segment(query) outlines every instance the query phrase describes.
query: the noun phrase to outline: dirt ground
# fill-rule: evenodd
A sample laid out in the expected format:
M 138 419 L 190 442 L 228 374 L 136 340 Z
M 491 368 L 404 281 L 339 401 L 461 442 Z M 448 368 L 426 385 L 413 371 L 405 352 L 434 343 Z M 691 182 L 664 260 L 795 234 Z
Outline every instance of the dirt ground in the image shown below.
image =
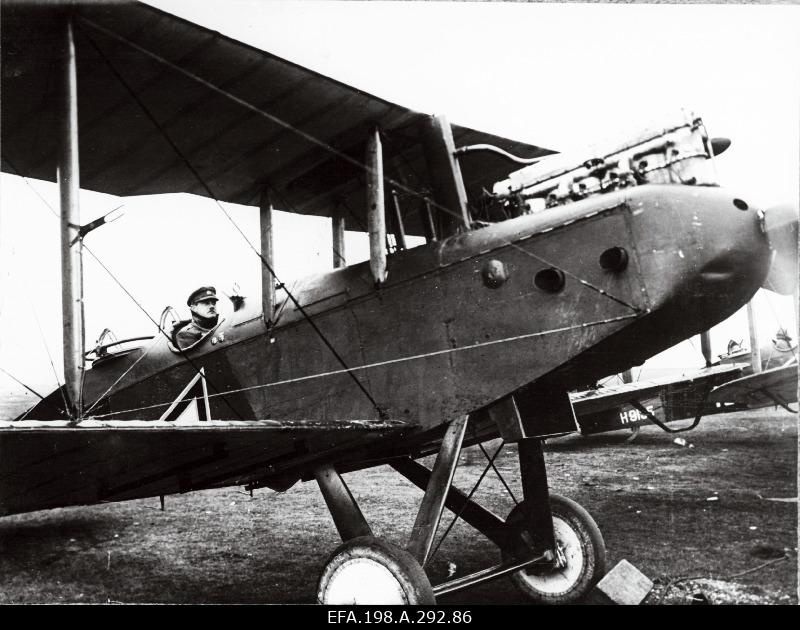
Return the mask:
M 625 558 L 656 583 L 645 604 L 684 604 L 701 595 L 712 604 L 741 603 L 797 604 L 797 418 L 783 411 L 765 411 L 723 415 L 704 419 L 696 430 L 682 434 L 685 446 L 655 427 L 646 427 L 632 444 L 625 443 L 625 432 L 586 438 L 572 436 L 547 442 L 546 451 L 551 489 L 579 501 L 594 516 L 606 541 L 609 568 Z M 328 555 L 340 542 L 316 485 L 308 482 L 281 493 L 259 489 L 252 498 L 237 487 L 166 498 L 166 510 L 161 512 L 158 499 L 39 512 L 0 519 L 0 603 L 112 602 L 195 603 L 313 603 L 318 576 Z M 375 534 L 402 545 L 411 530 L 421 492 L 386 466 L 345 476 Z M 433 584 L 484 568 L 499 561 L 497 549 L 459 520 L 435 555 L 428 570 Z M 441 603 L 526 604 L 526 600 L 505 577 L 440 599 Z M 474 497 L 499 515 L 507 514 L 514 502 L 498 479 L 490 471 Z M 482 454 L 474 448 L 465 452 L 455 480 L 458 486 L 469 491 L 486 465 Z M 514 449 L 509 446 L 498 459 L 500 470 L 518 499 L 521 494 Z M 444 525 L 452 519 L 446 511 Z

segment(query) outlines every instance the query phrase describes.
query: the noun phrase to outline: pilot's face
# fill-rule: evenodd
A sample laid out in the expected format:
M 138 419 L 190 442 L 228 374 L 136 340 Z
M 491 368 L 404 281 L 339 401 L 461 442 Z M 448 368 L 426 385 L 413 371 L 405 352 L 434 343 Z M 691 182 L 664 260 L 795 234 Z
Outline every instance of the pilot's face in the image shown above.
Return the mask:
M 194 303 L 190 308 L 193 314 L 195 314 L 203 318 L 213 318 L 218 315 L 217 308 L 217 299 L 213 298 L 208 298 Z

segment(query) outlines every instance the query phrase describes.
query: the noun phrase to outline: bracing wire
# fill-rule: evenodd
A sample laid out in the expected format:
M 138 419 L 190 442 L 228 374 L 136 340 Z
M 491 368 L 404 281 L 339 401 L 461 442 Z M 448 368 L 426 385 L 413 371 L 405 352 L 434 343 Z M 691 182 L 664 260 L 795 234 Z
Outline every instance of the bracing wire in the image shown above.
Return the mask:
M 122 37 L 88 20 L 84 20 L 91 26 L 149 56 L 214 91 L 283 127 L 366 171 L 370 171 L 370 167 L 338 150 L 329 144 L 307 133 L 285 121 L 233 95 L 217 86 Z M 282 285 L 271 267 L 238 226 L 188 159 L 164 130 L 152 114 L 91 37 L 86 33 L 87 38 L 112 71 L 193 174 L 207 193 L 216 203 L 278 283 Z M 564 273 L 575 279 L 588 288 L 638 313 L 641 309 L 632 305 L 568 271 L 561 269 Z M 306 313 L 288 289 L 287 296 L 311 325 L 340 363 L 346 368 L 346 364 L 339 354 Z M 359 380 L 351 374 L 353 380 L 370 401 L 382 417 L 384 412 Z M 419 196 L 418 192 L 387 177 L 383 177 L 388 183 L 409 193 Z M 509 244 L 543 263 L 554 266 L 542 258 L 513 243 Z M 454 216 L 459 215 L 442 206 L 442 210 Z
M 494 460 L 497 455 L 490 457 L 485 448 L 482 442 L 478 442 L 477 444 L 485 458 L 489 463 L 489 465 L 493 470 L 495 474 L 511 498 L 515 505 L 519 504 L 513 492 L 500 472 L 495 465 Z M 473 432 L 473 437 L 476 437 L 477 432 L 475 427 L 475 423 L 472 424 Z M 505 445 L 504 439 L 501 443 L 501 448 Z
M 101 395 L 96 398 L 95 402 L 91 404 L 88 408 L 84 410 L 84 414 L 88 415 L 90 411 L 108 395 L 112 390 L 125 376 L 131 372 L 134 368 L 149 352 L 153 345 L 151 345 L 112 383 Z
M 702 350 L 698 350 L 698 349 L 694 342 L 692 338 L 691 337 L 687 339 L 687 340 L 690 345 L 691 346 L 693 351 L 698 352 L 702 355 Z
M 506 490 L 511 498 L 515 505 L 519 505 L 519 502 L 508 484 L 503 476 L 500 472 L 496 467 L 494 463 L 494 458 L 490 458 L 487 452 L 483 446 L 483 444 L 479 444 L 480 449 L 487 460 L 489 460 L 489 464 L 495 473 L 499 480 Z
M 500 445 L 492 456 L 474 485 L 468 494 L 461 508 L 453 517 L 445 530 L 439 539 L 437 544 L 426 560 L 426 564 L 430 562 L 435 555 L 461 515 L 468 505 L 471 498 L 478 488 L 491 467 L 493 467 L 495 459 L 503 449 L 505 442 L 501 441 Z
M 162 335 L 167 339 L 171 341 L 170 337 L 165 331 L 161 330 L 160 326 L 155 320 L 147 311 L 124 286 L 118 279 L 94 253 L 84 244 L 84 248 L 126 294 L 157 328 Z M 241 415 L 231 404 L 224 395 L 231 392 L 221 392 L 212 381 L 180 347 L 175 346 L 179 353 L 184 359 L 211 387 L 215 392 L 214 396 L 221 396 L 223 402 L 240 420 L 244 420 Z
M 544 264 L 551 267 L 558 269 L 568 276 L 576 280 L 581 284 L 605 297 L 609 298 L 613 301 L 625 306 L 637 314 L 641 312 L 640 308 L 612 295 L 605 290 L 598 287 L 574 274 L 563 267 L 550 262 L 544 258 L 525 249 L 515 243 L 508 243 L 513 247 Z
M 113 64 L 89 35 L 84 32 L 88 40 L 107 65 L 114 75 L 120 82 L 139 106 L 151 122 L 170 145 L 175 153 L 180 158 L 209 196 L 216 204 L 250 248 L 258 257 L 278 285 L 286 291 L 287 296 L 333 355 L 349 374 L 351 378 L 377 411 L 380 417 L 385 419 L 385 412 L 364 385 L 349 369 L 341 354 L 336 350 L 330 341 L 306 312 L 294 295 L 280 280 L 272 267 L 262 254 L 252 243 L 224 207 L 200 174 L 166 131 Z M 228 93 L 217 88 L 223 95 Z M 169 64 L 167 61 L 159 58 L 161 62 Z
M 60 380 L 51 354 L 38 316 L 35 308 L 27 293 L 25 293 L 32 310 L 40 335 L 44 347 L 52 370 L 58 386 L 58 390 L 60 393 L 64 406 L 63 410 L 66 414 L 70 407 L 67 400 L 65 392 Z
M 162 331 L 159 325 L 141 304 L 127 289 L 116 276 L 92 251 L 81 239 L 81 247 L 92 256 L 92 257 L 109 276 L 159 330 L 167 339 L 171 341 L 166 332 Z M 201 375 L 215 392 L 219 395 L 223 396 L 222 400 L 229 409 L 236 415 L 238 419 L 243 420 L 242 416 L 228 401 L 208 376 L 203 374 L 194 362 L 185 353 L 182 349 L 176 348 L 181 355 L 197 373 Z M 22 177 L 26 184 L 37 196 L 51 213 L 58 219 L 59 215 L 52 207 L 50 203 L 33 187 L 28 178 Z M 17 173 L 20 172 L 5 158 L 6 163 Z M 64 397 L 63 390 L 59 381 L 59 388 L 62 392 L 62 397 Z M 98 400 L 92 405 L 92 409 L 100 401 Z M 51 359 L 51 364 L 55 373 L 55 367 Z M 67 406 L 66 399 L 64 398 L 65 407 Z
M 44 396 L 35 390 L 31 387 L 27 385 L 8 371 L 1 367 L 0 368 L 0 372 L 3 372 L 7 376 L 26 389 L 41 399 L 44 399 Z

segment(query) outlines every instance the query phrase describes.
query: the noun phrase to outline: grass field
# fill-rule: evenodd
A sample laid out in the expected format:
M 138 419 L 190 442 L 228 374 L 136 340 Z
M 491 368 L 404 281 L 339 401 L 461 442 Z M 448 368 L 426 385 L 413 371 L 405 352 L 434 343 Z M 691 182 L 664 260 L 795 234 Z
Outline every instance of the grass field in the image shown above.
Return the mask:
M 645 603 L 687 604 L 694 593 L 703 593 L 711 603 L 797 603 L 797 419 L 784 411 L 767 411 L 723 415 L 704 419 L 696 430 L 681 435 L 688 441 L 684 447 L 653 426 L 644 429 L 633 444 L 625 444 L 625 432 L 585 438 L 575 435 L 546 443 L 551 489 L 579 501 L 593 515 L 605 537 L 610 568 L 624 557 L 657 583 Z M 0 603 L 89 602 L 252 603 L 313 603 L 317 578 L 329 553 L 340 543 L 317 486 L 307 482 L 282 493 L 259 489 L 252 498 L 237 487 L 166 498 L 166 511 L 160 511 L 158 498 L 88 507 L 68 508 L 0 518 Z M 403 545 L 412 526 L 421 492 L 386 466 L 344 476 L 376 534 Z M 433 584 L 486 567 L 500 559 L 496 549 L 466 524 L 458 522 L 433 558 L 428 572 Z M 441 599 L 441 603 L 527 603 L 506 577 Z M 477 500 L 504 517 L 514 503 L 498 479 L 490 472 L 476 494 Z M 484 468 L 483 454 L 471 448 L 463 454 L 455 484 L 468 491 Z M 521 495 L 515 451 L 509 446 L 499 458 L 499 467 L 517 498 Z

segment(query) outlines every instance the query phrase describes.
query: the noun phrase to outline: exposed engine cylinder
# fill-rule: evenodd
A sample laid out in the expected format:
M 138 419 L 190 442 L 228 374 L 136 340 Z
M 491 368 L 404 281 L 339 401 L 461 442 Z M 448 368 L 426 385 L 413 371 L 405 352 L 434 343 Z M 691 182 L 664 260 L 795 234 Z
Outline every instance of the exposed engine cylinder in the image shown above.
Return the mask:
M 714 150 L 721 153 L 730 143 L 724 139 L 710 139 L 701 118 L 685 112 L 682 117 L 670 125 L 647 129 L 625 142 L 600 151 L 593 156 L 582 160 L 566 155 L 555 155 L 514 173 L 506 180 L 497 184 L 494 190 L 494 201 L 502 204 L 508 217 L 538 211 L 626 187 L 648 184 L 718 185 L 712 161 Z

